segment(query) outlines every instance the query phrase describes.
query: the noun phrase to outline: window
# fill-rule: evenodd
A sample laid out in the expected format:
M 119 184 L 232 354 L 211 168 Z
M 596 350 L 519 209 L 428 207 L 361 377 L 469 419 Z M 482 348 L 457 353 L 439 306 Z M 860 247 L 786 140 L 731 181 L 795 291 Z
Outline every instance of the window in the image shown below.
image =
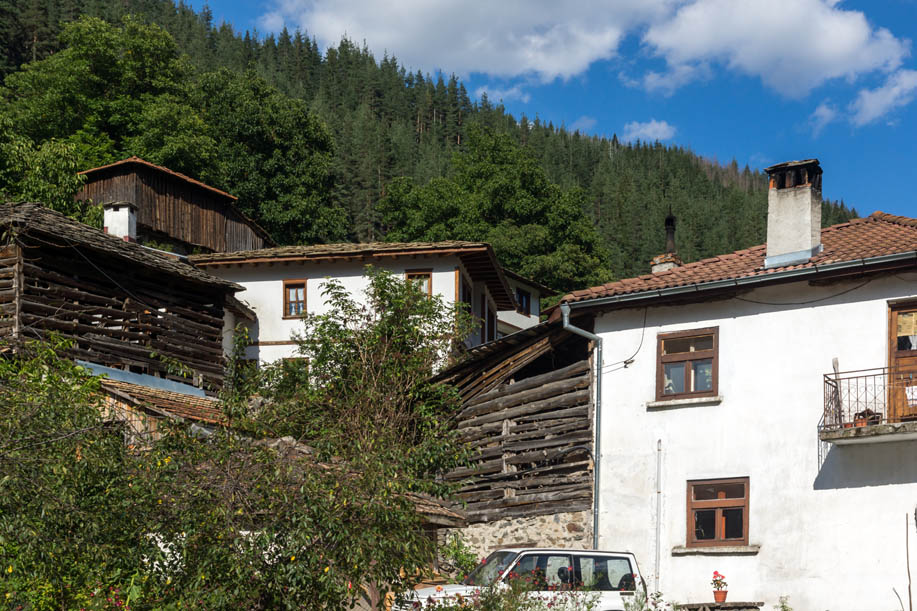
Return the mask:
M 516 288 L 516 299 L 518 308 L 518 312 L 527 316 L 532 314 L 531 307 L 531 293 L 520 288 Z
M 559 589 L 565 586 L 572 586 L 574 579 L 572 568 L 571 557 L 565 554 L 551 553 L 525 554 L 513 569 L 509 577 L 514 578 L 531 579 L 534 590 Z
M 657 387 L 656 396 L 657 400 L 696 397 L 708 397 L 717 395 L 718 347 L 718 327 L 663 334 L 658 336 Z
M 469 314 L 472 310 L 472 300 L 473 290 L 471 284 L 462 273 L 460 276 L 460 299 L 461 303 L 466 304 Z
M 748 545 L 749 478 L 687 481 L 687 547 L 735 545 Z
M 306 313 L 306 280 L 285 280 L 283 284 L 283 295 L 284 299 L 283 306 L 283 318 L 297 318 Z
M 575 574 L 576 584 L 586 590 L 595 591 L 608 591 L 635 590 L 635 585 L 634 573 L 629 560 L 625 557 L 595 556 L 574 556 L 575 562 Z
M 495 312 L 492 308 L 488 307 L 487 310 L 487 341 L 492 341 L 496 339 L 496 333 L 497 321 Z
M 406 273 L 406 281 L 412 283 L 428 295 L 432 296 L 432 270 L 408 270 Z

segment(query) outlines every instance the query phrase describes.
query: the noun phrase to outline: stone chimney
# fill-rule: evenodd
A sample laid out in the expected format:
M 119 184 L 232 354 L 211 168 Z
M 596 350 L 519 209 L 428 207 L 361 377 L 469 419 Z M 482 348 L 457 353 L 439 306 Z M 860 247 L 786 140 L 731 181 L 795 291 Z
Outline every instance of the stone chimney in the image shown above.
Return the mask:
M 666 253 L 658 255 L 651 260 L 651 270 L 653 274 L 682 266 L 682 262 L 677 254 L 675 246 L 675 233 L 676 219 L 671 213 L 665 218 L 666 240 Z
M 822 250 L 821 237 L 821 180 L 822 170 L 817 159 L 780 163 L 765 169 L 769 176 L 767 239 L 765 267 L 770 268 L 804 263 Z
M 135 242 L 137 237 L 136 214 L 137 206 L 133 203 L 122 201 L 117 201 L 104 204 L 103 228 L 105 232 L 116 237 L 122 238 L 124 241 Z

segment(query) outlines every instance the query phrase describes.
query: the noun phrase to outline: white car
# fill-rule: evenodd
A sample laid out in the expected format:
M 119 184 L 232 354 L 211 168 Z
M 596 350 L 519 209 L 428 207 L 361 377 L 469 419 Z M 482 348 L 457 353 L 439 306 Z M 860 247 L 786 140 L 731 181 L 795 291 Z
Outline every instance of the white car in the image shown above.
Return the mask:
M 419 589 L 407 597 L 407 604 L 399 608 L 405 609 L 432 606 L 439 600 L 455 600 L 457 594 L 463 597 L 471 596 L 480 588 L 495 585 L 499 586 L 514 578 L 530 578 L 536 585 L 531 594 L 548 600 L 556 596 L 586 596 L 595 601 L 594 611 L 624 611 L 624 599 L 634 596 L 636 587 L 645 588 L 633 553 L 586 550 L 515 548 L 495 551 L 470 573 L 462 583 Z

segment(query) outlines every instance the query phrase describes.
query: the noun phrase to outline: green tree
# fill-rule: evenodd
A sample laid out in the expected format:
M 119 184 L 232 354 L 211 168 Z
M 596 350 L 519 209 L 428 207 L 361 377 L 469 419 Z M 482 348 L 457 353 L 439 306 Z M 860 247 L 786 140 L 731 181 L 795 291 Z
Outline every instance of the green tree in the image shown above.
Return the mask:
M 76 173 L 80 170 L 74 145 L 50 139 L 38 146 L 27 137 L 14 132 L 12 121 L 0 115 L 0 201 L 39 201 L 65 214 L 87 219 L 88 208 L 73 199 L 83 183 L 83 178 Z
M 490 242 L 503 265 L 561 290 L 568 290 L 605 281 L 611 276 L 604 264 L 606 256 L 594 228 L 584 212 L 586 195 L 579 189 L 562 190 L 548 180 L 538 162 L 525 150 L 514 144 L 508 136 L 481 129 L 470 131 L 466 150 L 453 156 L 451 178 L 435 179 L 422 187 L 405 180 L 394 182 L 379 207 L 387 230 L 386 239 L 394 241 L 458 239 Z
M 304 102 L 287 97 L 251 71 L 238 75 L 225 69 L 201 76 L 193 95 L 194 105 L 199 109 L 219 152 L 213 174 L 204 174 L 205 178 L 237 195 L 242 210 L 264 224 L 278 242 L 286 245 L 340 240 L 346 235 L 348 220 L 346 212 L 330 204 L 328 196 L 331 190 L 332 141 L 326 127 L 309 112 Z

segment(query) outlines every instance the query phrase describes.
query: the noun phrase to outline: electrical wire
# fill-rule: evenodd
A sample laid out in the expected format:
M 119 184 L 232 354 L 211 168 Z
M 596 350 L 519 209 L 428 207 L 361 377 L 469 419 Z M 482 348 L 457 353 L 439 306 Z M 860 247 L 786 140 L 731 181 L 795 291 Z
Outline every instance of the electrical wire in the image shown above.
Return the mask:
M 637 348 L 631 356 L 626 359 L 604 365 L 603 364 L 602 371 L 604 372 L 617 365 L 624 364 L 624 368 L 626 368 L 630 361 L 634 359 L 640 351 L 644 342 L 646 326 L 648 307 L 644 307 L 644 312 L 641 332 L 640 341 Z
M 740 301 L 762 305 L 772 305 L 776 306 L 795 305 L 806 305 L 827 300 L 847 294 L 859 289 L 873 281 L 872 277 L 859 285 L 831 295 L 805 301 L 795 302 L 772 302 L 761 300 L 755 300 L 736 296 L 732 298 Z

